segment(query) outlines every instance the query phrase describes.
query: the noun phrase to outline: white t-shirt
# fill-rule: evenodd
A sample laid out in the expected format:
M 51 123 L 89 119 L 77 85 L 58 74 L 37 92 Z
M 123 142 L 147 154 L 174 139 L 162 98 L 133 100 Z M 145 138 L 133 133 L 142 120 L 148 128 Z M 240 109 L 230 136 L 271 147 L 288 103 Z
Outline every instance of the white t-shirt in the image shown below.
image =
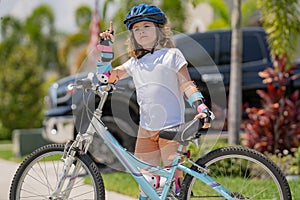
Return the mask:
M 131 58 L 123 64 L 128 74 L 133 77 L 133 81 L 135 85 L 137 93 L 137 101 L 140 107 L 140 126 L 147 130 L 160 130 L 180 124 L 184 122 L 184 104 L 183 95 L 180 91 L 180 88 L 177 73 L 187 62 L 178 48 L 164 48 L 153 52 L 153 54 L 149 53 L 139 59 Z

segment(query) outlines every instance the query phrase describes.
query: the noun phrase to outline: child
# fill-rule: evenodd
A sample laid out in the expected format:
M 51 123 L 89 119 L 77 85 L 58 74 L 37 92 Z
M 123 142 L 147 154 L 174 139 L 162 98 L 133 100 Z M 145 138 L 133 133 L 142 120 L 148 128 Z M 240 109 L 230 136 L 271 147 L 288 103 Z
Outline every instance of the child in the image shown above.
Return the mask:
M 170 166 L 174 155 L 178 147 L 178 143 L 174 141 L 159 138 L 159 131 L 163 129 L 168 128 L 184 123 L 184 103 L 183 96 L 185 96 L 189 103 L 199 112 L 194 118 L 200 118 L 204 123 L 202 128 L 210 128 L 210 112 L 203 102 L 203 97 L 195 85 L 191 80 L 187 68 L 187 62 L 179 49 L 175 48 L 171 32 L 167 24 L 167 19 L 165 15 L 158 7 L 152 5 L 142 4 L 132 8 L 124 21 L 130 33 L 129 44 L 129 55 L 131 58 L 122 65 L 112 69 L 109 62 L 99 62 L 97 67 L 99 75 L 104 73 L 107 75 L 109 83 L 114 83 L 118 80 L 128 76 L 132 76 L 136 88 L 137 96 L 137 100 L 140 107 L 140 121 L 135 151 L 135 155 L 141 159 L 151 164 L 158 166 L 163 163 L 164 167 Z M 111 45 L 114 38 L 113 33 L 113 26 L 111 21 L 110 29 L 100 34 L 102 44 Z M 181 172 L 176 172 L 175 178 L 176 192 L 178 194 L 180 187 L 180 180 L 182 176 Z M 114 56 L 112 54 L 112 49 L 107 48 L 105 53 L 101 56 L 107 61 Z M 146 197 L 140 196 L 140 199 L 147 199 Z

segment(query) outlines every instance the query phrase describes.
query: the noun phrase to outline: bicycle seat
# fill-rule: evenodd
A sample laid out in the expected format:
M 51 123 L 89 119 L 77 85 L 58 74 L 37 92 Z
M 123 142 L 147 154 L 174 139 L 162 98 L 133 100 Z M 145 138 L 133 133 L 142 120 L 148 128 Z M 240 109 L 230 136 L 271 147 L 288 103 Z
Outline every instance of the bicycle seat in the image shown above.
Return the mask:
M 201 135 L 200 130 L 202 126 L 202 124 L 200 120 L 198 119 L 194 119 L 188 122 L 171 128 L 165 129 L 160 131 L 159 136 L 161 138 L 163 138 L 169 140 L 174 140 L 184 145 L 186 145 L 189 143 L 188 142 L 200 137 Z

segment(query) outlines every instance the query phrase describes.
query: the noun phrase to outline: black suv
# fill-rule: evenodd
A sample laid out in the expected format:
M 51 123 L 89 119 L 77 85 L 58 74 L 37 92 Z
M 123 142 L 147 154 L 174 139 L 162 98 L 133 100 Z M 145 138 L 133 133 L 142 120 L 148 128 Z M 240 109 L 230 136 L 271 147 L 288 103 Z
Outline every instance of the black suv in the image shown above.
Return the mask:
M 216 106 L 224 110 L 226 109 L 226 101 L 228 94 L 230 77 L 231 37 L 231 30 L 216 30 L 203 33 L 183 34 L 175 35 L 175 41 L 177 46 L 183 53 L 189 64 L 188 69 L 191 77 L 203 92 L 209 106 Z M 43 136 L 53 142 L 64 143 L 69 139 L 73 139 L 78 131 L 84 132 L 87 126 L 90 113 L 89 110 L 84 109 L 83 102 L 88 104 L 92 110 L 99 100 L 90 94 L 85 94 L 83 99 L 83 92 L 79 91 L 73 94 L 69 93 L 67 89 L 70 83 L 74 83 L 76 79 L 84 78 L 87 74 L 79 74 L 79 75 L 67 77 L 56 82 L 51 85 L 46 101 L 48 106 L 45 115 Z M 110 96 L 108 102 L 106 103 L 102 119 L 108 128 L 122 145 L 130 151 L 134 151 L 135 137 L 137 132 L 139 117 L 139 108 L 136 102 L 135 88 L 131 78 L 127 78 L 118 82 L 116 86 L 124 88 L 124 92 L 117 92 Z M 250 106 L 259 106 L 260 102 L 259 98 L 256 93 L 256 89 L 265 89 L 266 85 L 262 83 L 262 79 L 258 76 L 258 72 L 263 71 L 265 67 L 272 66 L 272 63 L 265 33 L 262 28 L 245 28 L 243 33 L 242 80 L 242 89 L 243 103 L 247 103 Z M 103 155 L 108 151 L 105 145 L 95 144 L 94 150 Z M 187 104 L 186 115 L 186 121 L 194 117 L 194 112 Z M 97 161 L 102 162 L 114 163 L 114 159 L 109 156 L 102 157 Z M 294 87 L 300 88 L 300 80 L 294 81 Z M 296 71 L 299 73 L 299 66 Z

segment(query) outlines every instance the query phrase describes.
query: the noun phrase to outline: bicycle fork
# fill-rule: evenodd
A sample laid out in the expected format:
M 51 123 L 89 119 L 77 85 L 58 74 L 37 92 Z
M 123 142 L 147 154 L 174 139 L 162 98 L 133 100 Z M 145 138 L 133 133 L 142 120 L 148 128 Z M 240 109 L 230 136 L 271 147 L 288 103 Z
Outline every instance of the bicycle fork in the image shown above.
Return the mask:
M 56 187 L 53 193 L 49 198 L 49 199 L 54 200 L 59 200 L 68 199 L 69 196 L 74 184 L 78 174 L 81 166 L 81 162 L 76 162 L 75 166 L 71 175 L 68 175 L 71 168 L 72 164 L 74 164 L 75 158 L 76 153 L 77 153 L 73 146 L 73 141 L 69 141 L 66 145 L 62 159 L 64 163 L 62 173 L 58 180 Z M 63 187 L 68 176 L 69 177 L 70 177 L 69 181 L 65 189 L 63 189 Z

